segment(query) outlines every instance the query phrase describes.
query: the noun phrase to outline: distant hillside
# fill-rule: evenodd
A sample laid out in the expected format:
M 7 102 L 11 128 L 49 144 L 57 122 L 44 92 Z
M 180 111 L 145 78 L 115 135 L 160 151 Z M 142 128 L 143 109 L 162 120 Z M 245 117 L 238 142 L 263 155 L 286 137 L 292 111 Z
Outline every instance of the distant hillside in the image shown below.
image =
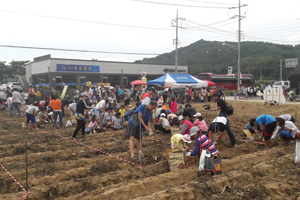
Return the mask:
M 224 42 L 200 40 L 188 46 L 178 49 L 178 65 L 185 65 L 189 66 L 189 74 L 196 75 L 203 72 L 221 73 L 219 74 L 227 73 L 227 67 L 232 65 L 234 69 L 234 73 L 237 73 L 237 50 L 225 45 L 224 47 L 222 44 Z M 263 79 L 279 79 L 279 65 L 280 59 L 296 58 L 300 58 L 300 45 L 293 46 L 291 45 L 282 45 L 270 43 L 258 42 L 241 42 L 241 73 L 245 74 L 248 73 L 253 74 L 258 80 L 259 78 L 261 68 L 263 71 Z M 175 61 L 175 51 L 163 54 L 153 58 L 144 58 L 146 59 L 135 61 L 138 62 L 152 64 L 169 64 L 174 65 Z M 289 69 L 283 69 L 283 79 L 286 79 L 291 70 Z M 238 43 L 229 42 L 225 42 L 227 44 L 236 45 Z

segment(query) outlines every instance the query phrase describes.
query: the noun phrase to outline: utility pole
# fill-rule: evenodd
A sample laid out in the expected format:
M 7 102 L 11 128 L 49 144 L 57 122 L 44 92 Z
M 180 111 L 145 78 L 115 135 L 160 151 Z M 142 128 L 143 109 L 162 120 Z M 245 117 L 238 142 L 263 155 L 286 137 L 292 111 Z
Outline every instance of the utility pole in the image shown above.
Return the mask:
M 241 79 L 240 74 L 240 58 L 241 44 L 240 46 L 241 38 L 241 9 L 240 0 L 239 1 L 239 24 L 238 29 L 239 27 L 238 34 L 238 88 L 240 88 L 241 81 L 239 80 Z
M 241 7 L 244 7 L 248 5 L 245 4 L 241 5 L 241 0 L 239 0 L 239 6 L 237 7 L 233 7 L 228 9 L 234 9 L 238 8 L 239 10 L 239 14 L 238 16 L 234 16 L 233 18 L 238 17 L 239 21 L 238 28 L 238 80 L 237 85 L 239 89 L 241 83 L 241 79 L 240 75 L 241 75 L 240 65 L 240 61 L 241 47 L 241 20 L 246 17 L 245 16 L 241 16 Z
M 172 27 L 176 27 L 176 39 L 172 41 L 174 42 L 172 43 L 175 43 L 175 73 L 177 73 L 178 59 L 178 28 L 181 28 L 183 29 L 185 28 L 181 26 L 179 27 L 178 24 L 178 20 L 182 20 L 182 21 L 186 19 L 182 18 L 178 18 L 178 10 L 177 8 L 176 19 L 172 20 L 171 25 Z M 176 23 L 176 25 L 173 24 Z
M 282 59 L 280 59 L 280 81 L 282 81 Z
M 178 10 L 177 8 L 176 21 L 176 35 L 175 46 L 176 50 L 175 59 L 175 73 L 177 73 L 178 58 Z

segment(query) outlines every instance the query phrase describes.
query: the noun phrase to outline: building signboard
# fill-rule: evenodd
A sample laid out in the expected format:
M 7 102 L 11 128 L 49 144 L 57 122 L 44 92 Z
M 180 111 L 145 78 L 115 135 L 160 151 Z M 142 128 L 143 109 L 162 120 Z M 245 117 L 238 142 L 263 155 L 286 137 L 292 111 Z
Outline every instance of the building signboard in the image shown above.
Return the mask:
M 100 68 L 99 66 L 85 65 L 71 65 L 57 64 L 57 71 L 61 71 L 74 72 L 100 72 Z

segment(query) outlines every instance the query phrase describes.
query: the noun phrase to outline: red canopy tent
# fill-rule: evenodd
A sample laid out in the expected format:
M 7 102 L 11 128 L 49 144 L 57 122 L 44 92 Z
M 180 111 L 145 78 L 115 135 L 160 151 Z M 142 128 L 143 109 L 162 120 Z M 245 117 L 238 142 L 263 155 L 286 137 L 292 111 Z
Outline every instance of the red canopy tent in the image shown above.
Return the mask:
M 203 81 L 206 81 L 208 83 L 208 87 L 217 85 L 214 83 L 214 82 L 206 80 Z
M 134 85 L 146 85 L 148 84 L 143 81 L 139 80 L 136 80 L 132 82 L 129 84 Z

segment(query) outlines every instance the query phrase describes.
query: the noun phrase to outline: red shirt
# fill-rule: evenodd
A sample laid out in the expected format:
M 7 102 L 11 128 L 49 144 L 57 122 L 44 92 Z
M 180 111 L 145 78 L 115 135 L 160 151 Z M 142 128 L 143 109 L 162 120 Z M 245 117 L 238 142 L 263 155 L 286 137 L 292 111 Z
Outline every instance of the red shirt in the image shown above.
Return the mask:
M 144 93 L 141 99 L 143 100 L 145 97 L 149 97 L 151 99 L 150 95 L 147 91 L 146 93 Z

